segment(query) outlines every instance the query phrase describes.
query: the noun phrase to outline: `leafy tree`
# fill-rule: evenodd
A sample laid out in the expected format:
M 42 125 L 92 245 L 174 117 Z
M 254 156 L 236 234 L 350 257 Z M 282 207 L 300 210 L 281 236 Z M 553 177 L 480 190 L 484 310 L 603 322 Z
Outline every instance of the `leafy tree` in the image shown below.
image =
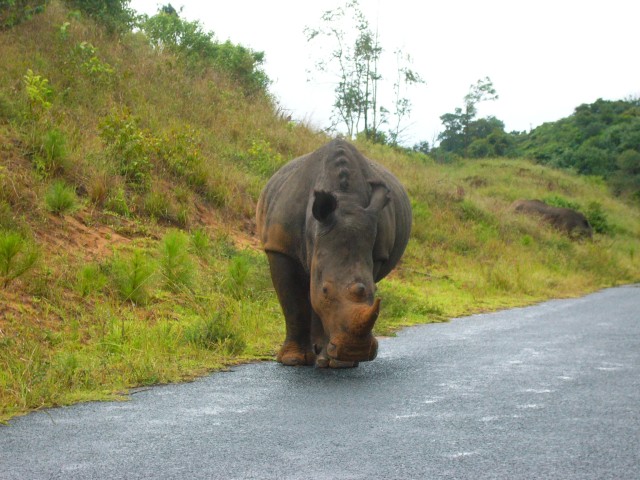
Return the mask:
M 0 0 L 0 30 L 8 29 L 30 18 L 35 14 L 42 12 L 49 0 Z
M 229 41 L 220 44 L 216 39 L 213 32 L 204 31 L 201 25 L 198 21 L 191 22 L 180 18 L 179 13 L 168 3 L 161 8 L 156 15 L 144 18 L 141 25 L 151 44 L 160 51 L 168 51 L 175 54 L 184 59 L 191 68 L 198 68 L 212 66 L 221 70 L 230 75 L 244 86 L 247 93 L 266 90 L 270 82 L 266 74 L 262 69 L 264 58 L 264 52 L 255 52 L 240 45 L 233 44 Z
M 619 155 L 616 162 L 618 169 L 612 176 L 611 182 L 615 192 L 619 194 L 627 193 L 636 200 L 640 202 L 640 152 L 636 150 L 626 150 Z
M 105 26 L 110 33 L 124 33 L 130 31 L 136 22 L 136 15 L 134 10 L 129 7 L 130 0 L 65 0 L 65 2 L 70 8 L 79 10 Z
M 401 129 L 400 125 L 403 119 L 409 115 L 411 110 L 410 101 L 403 96 L 404 92 L 403 87 L 424 82 L 410 67 L 410 58 L 398 50 L 396 54 L 402 61 L 398 67 L 398 78 L 394 86 L 395 101 L 393 113 L 379 103 L 379 87 L 382 76 L 378 67 L 383 50 L 380 44 L 378 33 L 372 30 L 366 17 L 361 10 L 357 0 L 350 0 L 344 6 L 325 12 L 321 18 L 323 24 L 318 28 L 305 27 L 304 31 L 308 42 L 321 37 L 329 39 L 333 46 L 328 58 L 317 61 L 316 69 L 321 72 L 328 72 L 333 68 L 337 69 L 337 77 L 333 115 L 333 129 L 341 124 L 345 126 L 349 137 L 357 136 L 362 132 L 365 137 L 377 142 L 387 142 L 389 138 L 396 144 Z M 388 123 L 391 113 L 395 116 L 396 121 L 388 136 L 380 131 L 381 126 Z
M 474 122 L 477 112 L 477 104 L 484 101 L 492 101 L 499 98 L 489 76 L 477 81 L 476 84 L 470 86 L 470 90 L 464 97 L 464 108 L 457 107 L 454 112 L 445 114 L 440 117 L 445 129 L 438 137 L 440 144 L 440 148 L 445 151 L 467 156 L 469 154 L 468 148 L 473 141 L 478 138 L 485 138 L 490 132 L 483 135 L 474 134 L 474 129 L 478 130 L 491 124 L 491 122 Z M 504 123 L 496 121 L 500 123 L 499 129 L 504 131 Z M 498 126 L 493 118 L 494 128 Z
M 640 198 L 640 184 L 636 170 L 640 156 L 640 99 L 630 98 L 626 100 L 611 101 L 600 99 L 591 104 L 584 104 L 577 107 L 572 115 L 556 122 L 545 123 L 516 140 L 516 148 L 519 155 L 531 157 L 541 163 L 561 168 L 570 169 L 584 175 L 597 175 L 609 180 L 615 192 L 619 194 Z
M 401 124 L 405 117 L 409 117 L 412 109 L 412 105 L 409 99 L 405 96 L 408 87 L 418 84 L 425 84 L 425 82 L 415 71 L 410 68 L 412 61 L 410 55 L 406 54 L 400 50 L 395 51 L 397 62 L 397 78 L 393 85 L 394 97 L 394 110 L 395 124 L 393 128 L 389 130 L 389 137 L 393 145 L 398 145 L 400 136 L 402 132 Z
M 428 141 L 421 141 L 417 143 L 412 147 L 413 152 L 414 151 L 423 153 L 426 155 L 430 153 L 430 146 Z

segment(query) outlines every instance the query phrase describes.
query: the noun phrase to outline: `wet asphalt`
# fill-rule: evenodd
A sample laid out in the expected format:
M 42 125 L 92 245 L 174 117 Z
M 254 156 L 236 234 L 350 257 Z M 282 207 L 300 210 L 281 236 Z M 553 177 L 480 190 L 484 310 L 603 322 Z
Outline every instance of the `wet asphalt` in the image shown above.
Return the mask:
M 627 286 L 605 290 L 579 299 L 550 301 L 536 306 L 474 316 L 404 330 L 395 338 L 381 339 L 378 359 L 351 370 L 330 370 L 284 367 L 272 362 L 242 366 L 186 384 L 155 387 L 132 394 L 128 402 L 90 403 L 38 412 L 13 420 L 0 430 L 0 479 L 567 479 L 640 479 L 640 287 Z

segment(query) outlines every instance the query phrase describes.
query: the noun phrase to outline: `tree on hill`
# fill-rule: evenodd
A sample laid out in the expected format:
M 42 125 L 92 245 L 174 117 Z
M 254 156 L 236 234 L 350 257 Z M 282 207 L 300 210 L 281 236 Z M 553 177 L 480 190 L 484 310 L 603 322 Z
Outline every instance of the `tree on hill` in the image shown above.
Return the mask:
M 476 84 L 470 86 L 468 94 L 464 96 L 464 108 L 457 107 L 453 113 L 446 113 L 440 117 L 445 129 L 438 137 L 440 143 L 437 151 L 455 154 L 468 157 L 475 157 L 502 156 L 508 154 L 512 141 L 510 135 L 504 131 L 504 123 L 496 118 L 491 116 L 486 118 L 476 119 L 477 113 L 477 106 L 480 102 L 497 100 L 498 96 L 489 77 L 479 79 Z
M 129 8 L 130 0 L 65 0 L 65 3 L 69 8 L 78 10 L 86 14 L 105 26 L 109 33 L 122 33 L 130 31 L 135 24 L 136 20 L 136 15 L 133 9 Z
M 591 104 L 584 104 L 577 107 L 572 115 L 559 121 L 544 123 L 519 140 L 518 151 L 520 155 L 531 157 L 540 163 L 573 170 L 580 174 L 600 176 L 610 181 L 617 193 L 631 196 L 640 199 L 640 124 L 640 98 L 614 101 L 599 99 Z
M 6 29 L 10 28 L 30 18 L 35 14 L 43 11 L 48 0 L 0 0 L 0 31 Z
M 186 61 L 189 68 L 196 69 L 203 67 L 213 66 L 220 69 L 242 84 L 247 93 L 264 92 L 268 87 L 270 80 L 262 68 L 264 60 L 264 54 L 227 41 L 223 43 L 217 41 L 213 32 L 204 31 L 199 21 L 188 21 L 180 17 L 179 13 L 170 3 L 159 9 L 156 15 L 149 17 L 144 17 L 141 23 L 142 29 L 156 49 L 169 51 L 177 55 Z
M 381 105 L 379 93 L 380 82 L 383 77 L 378 68 L 383 49 L 379 41 L 378 32 L 371 29 L 369 22 L 360 8 L 357 0 L 350 0 L 344 6 L 326 12 L 321 16 L 322 24 L 319 28 L 306 27 L 304 31 L 308 42 L 323 37 L 333 44 L 328 59 L 320 59 L 316 64 L 316 69 L 321 72 L 328 72 L 335 68 L 337 73 L 332 129 L 342 124 L 346 127 L 346 135 L 351 138 L 361 133 L 373 142 L 397 144 L 402 130 L 401 124 L 411 113 L 411 102 L 406 95 L 408 87 L 426 82 L 411 68 L 411 58 L 399 50 L 394 51 L 398 60 L 397 77 L 393 87 L 393 111 Z M 381 129 L 382 125 L 390 123 L 391 116 L 394 124 L 386 134 Z

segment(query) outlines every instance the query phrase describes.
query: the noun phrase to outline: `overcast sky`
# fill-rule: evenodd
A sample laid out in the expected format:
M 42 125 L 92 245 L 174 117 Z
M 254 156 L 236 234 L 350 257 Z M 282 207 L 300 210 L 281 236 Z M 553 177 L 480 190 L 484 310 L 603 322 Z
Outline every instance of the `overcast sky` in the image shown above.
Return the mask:
M 504 122 L 507 131 L 526 131 L 545 122 L 558 120 L 571 114 L 576 106 L 602 98 L 614 100 L 640 96 L 640 43 L 638 35 L 640 0 L 538 0 L 534 2 L 511 0 L 426 0 L 359 0 L 372 28 L 377 27 L 388 65 L 382 73 L 390 82 L 381 86 L 390 97 L 395 69 L 393 51 L 399 48 L 412 56 L 414 69 L 426 80 L 426 86 L 414 87 L 408 94 L 414 108 L 402 143 L 409 146 L 421 140 L 432 141 L 442 129 L 440 116 L 463 106 L 463 97 L 478 79 L 489 76 L 499 96 L 499 100 L 479 104 L 479 117 L 493 115 Z M 215 1 L 175 0 L 171 4 L 177 9 L 183 6 L 182 18 L 198 21 L 220 41 L 228 40 L 266 54 L 265 70 L 274 83 L 270 89 L 282 106 L 294 117 L 321 129 L 328 126 L 334 95 L 332 82 L 312 69 L 319 55 L 317 48 L 307 42 L 303 31 L 306 26 L 320 27 L 322 13 L 345 4 L 346 0 L 237 0 Z M 141 13 L 153 14 L 167 2 L 155 0 L 132 0 L 130 6 Z M 382 101 L 391 110 L 391 101 Z

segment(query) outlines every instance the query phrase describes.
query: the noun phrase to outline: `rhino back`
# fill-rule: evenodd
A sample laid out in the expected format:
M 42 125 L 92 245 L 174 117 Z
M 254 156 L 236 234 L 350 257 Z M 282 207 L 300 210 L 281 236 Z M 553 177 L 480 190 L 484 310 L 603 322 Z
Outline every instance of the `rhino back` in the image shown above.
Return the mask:
M 408 242 L 411 226 L 411 206 L 405 189 L 390 171 L 360 154 L 353 146 L 343 140 L 334 140 L 317 151 L 296 159 L 281 168 L 269 181 L 261 194 L 257 209 L 257 224 L 258 234 L 265 250 L 283 253 L 298 260 L 306 267 L 305 228 L 307 224 L 308 205 L 315 189 L 335 192 L 344 188 L 344 176 L 340 173 L 348 170 L 347 191 L 361 198 L 363 205 L 368 205 L 370 192 L 369 182 L 382 182 L 389 188 L 391 200 L 381 213 L 373 256 L 385 260 L 375 281 L 387 275 L 400 259 Z M 348 161 L 341 161 L 342 152 Z
M 308 155 L 293 160 L 284 166 L 273 175 L 261 193 L 257 206 L 256 221 L 258 235 L 266 251 L 273 251 L 287 254 L 295 257 L 302 258 L 301 243 L 305 221 L 307 205 L 310 193 L 313 189 L 313 162 L 308 162 Z

